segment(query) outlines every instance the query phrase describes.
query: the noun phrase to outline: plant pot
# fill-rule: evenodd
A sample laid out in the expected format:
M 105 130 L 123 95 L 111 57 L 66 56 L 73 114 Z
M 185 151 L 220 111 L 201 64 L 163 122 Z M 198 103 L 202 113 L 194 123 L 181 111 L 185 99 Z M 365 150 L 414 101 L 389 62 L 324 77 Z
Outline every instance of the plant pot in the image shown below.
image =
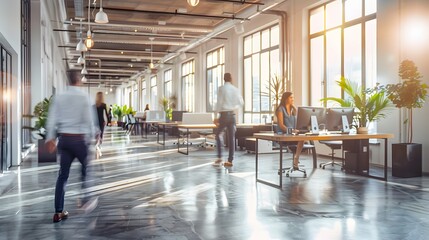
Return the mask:
M 44 139 L 39 139 L 38 142 L 38 162 L 56 162 L 57 160 L 57 151 L 55 150 L 54 152 L 50 153 L 47 149 Z
M 357 130 L 357 134 L 368 134 L 368 128 L 366 127 L 358 127 Z
M 398 143 L 396 144 L 392 144 L 392 176 L 399 177 L 409 178 L 410 177 L 422 177 L 422 144 L 412 143 Z

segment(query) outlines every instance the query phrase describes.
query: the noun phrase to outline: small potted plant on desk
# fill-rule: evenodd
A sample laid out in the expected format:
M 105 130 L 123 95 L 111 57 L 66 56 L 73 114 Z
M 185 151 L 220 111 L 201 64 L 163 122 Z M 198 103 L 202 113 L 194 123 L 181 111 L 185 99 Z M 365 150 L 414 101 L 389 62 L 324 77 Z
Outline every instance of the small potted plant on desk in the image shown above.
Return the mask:
M 46 126 L 48 115 L 49 108 L 52 100 L 52 96 L 49 98 L 44 98 L 44 100 L 38 103 L 35 107 L 33 113 L 34 117 L 37 117 L 33 130 L 36 130 L 41 139 L 38 139 L 38 161 L 41 162 L 56 162 L 57 153 L 56 150 L 53 152 L 49 152 L 46 147 L 45 143 L 46 137 Z
M 389 98 L 397 108 L 406 108 L 408 113 L 408 119 L 404 120 L 404 124 L 408 124 L 407 129 L 407 143 L 402 143 L 392 144 L 392 175 L 396 177 L 420 177 L 422 174 L 422 144 L 417 143 L 413 143 L 413 109 L 423 107 L 427 94 L 428 85 L 421 83 L 421 76 L 414 62 L 410 60 L 405 60 L 401 62 L 399 69 L 399 75 L 402 80 L 402 82 L 395 84 L 388 84 L 386 87 Z
M 356 111 L 353 125 L 356 129 L 358 134 L 364 134 L 368 133 L 368 127 L 369 123 L 385 117 L 384 111 L 390 106 L 389 98 L 387 98 L 385 89 L 378 84 L 374 87 L 363 90 L 356 84 L 343 77 L 336 83 L 341 87 L 341 89 L 346 95 L 344 99 L 340 98 L 333 97 L 329 97 L 321 99 L 322 102 L 333 101 L 337 103 L 342 107 L 353 107 L 358 111 Z

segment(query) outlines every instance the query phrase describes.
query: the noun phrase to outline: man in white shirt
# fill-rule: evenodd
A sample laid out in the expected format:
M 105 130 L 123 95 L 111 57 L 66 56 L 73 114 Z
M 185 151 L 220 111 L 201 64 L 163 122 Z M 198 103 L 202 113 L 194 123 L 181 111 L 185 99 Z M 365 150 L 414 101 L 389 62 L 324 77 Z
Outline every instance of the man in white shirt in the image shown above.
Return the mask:
M 76 157 L 82 165 L 81 172 L 82 181 L 84 188 L 87 175 L 87 165 L 88 145 L 90 140 L 94 138 L 95 134 L 94 127 L 94 110 L 90 103 L 88 95 L 79 89 L 80 82 L 80 75 L 76 72 L 68 72 L 70 85 L 65 92 L 56 96 L 49 110 L 47 124 L 47 137 L 46 141 L 47 147 L 50 152 L 54 151 L 56 147 L 56 138 L 58 134 L 58 146 L 61 157 L 60 160 L 60 168 L 56 184 L 55 193 L 55 213 L 53 217 L 53 222 L 59 222 L 68 217 L 68 212 L 64 210 L 64 202 L 65 188 L 69 175 L 71 164 Z
M 224 163 L 225 167 L 233 167 L 232 161 L 233 162 L 235 146 L 235 132 L 236 124 L 235 111 L 239 109 L 243 104 L 243 99 L 238 88 L 232 85 L 232 78 L 230 73 L 225 73 L 224 78 L 225 84 L 218 89 L 217 103 L 215 108 L 215 112 L 216 116 L 219 112 L 220 117 L 215 119 L 215 124 L 218 126 L 216 134 L 217 155 L 218 159 L 214 163 L 213 165 L 220 165 L 222 162 L 222 148 L 221 144 L 220 135 L 226 128 L 227 132 L 229 151 L 228 161 Z

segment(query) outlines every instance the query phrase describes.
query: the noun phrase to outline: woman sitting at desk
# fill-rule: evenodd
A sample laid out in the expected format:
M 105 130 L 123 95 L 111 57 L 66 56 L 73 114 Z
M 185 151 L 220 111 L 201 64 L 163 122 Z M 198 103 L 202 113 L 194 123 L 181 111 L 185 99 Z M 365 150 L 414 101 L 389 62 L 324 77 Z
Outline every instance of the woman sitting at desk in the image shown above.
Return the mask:
M 290 134 L 291 131 L 298 132 L 295 130 L 296 124 L 296 120 L 297 110 L 294 104 L 294 98 L 292 92 L 284 92 L 282 95 L 280 104 L 276 110 L 277 124 L 279 129 L 284 133 L 288 133 L 288 128 Z M 299 141 L 297 142 L 290 142 L 289 144 L 296 145 L 296 152 L 293 161 L 293 170 L 299 170 L 298 164 L 300 155 L 303 147 L 304 141 Z

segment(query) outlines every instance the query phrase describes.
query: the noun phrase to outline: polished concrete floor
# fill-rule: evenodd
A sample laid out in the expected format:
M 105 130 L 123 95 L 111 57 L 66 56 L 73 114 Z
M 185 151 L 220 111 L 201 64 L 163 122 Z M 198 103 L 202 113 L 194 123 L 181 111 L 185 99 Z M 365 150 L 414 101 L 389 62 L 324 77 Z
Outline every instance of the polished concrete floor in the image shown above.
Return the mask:
M 255 155 L 241 151 L 237 152 L 233 168 L 214 167 L 210 164 L 215 158 L 214 148 L 200 149 L 192 147 L 189 157 L 178 153 L 173 139 L 168 140 L 166 147 L 157 144 L 153 135 L 144 140 L 139 136 L 128 137 L 114 129 L 108 129 L 102 151 L 102 157 L 91 161 L 89 187 L 82 191 L 79 175 L 80 166 L 76 160 L 73 165 L 67 189 L 65 207 L 70 213 L 69 219 L 52 224 L 54 187 L 58 169 L 57 163 L 38 163 L 33 152 L 19 169 L 14 169 L 17 178 L 8 189 L 0 195 L 0 239 L 213 239 L 330 239 L 429 239 L 429 177 L 402 179 L 389 177 L 387 182 L 344 173 L 338 168 L 312 169 L 310 156 L 303 156 L 300 163 L 307 169 L 308 177 L 304 179 L 300 173 L 293 173 L 290 178 L 284 177 L 284 189 L 277 189 L 255 182 Z M 276 181 L 276 154 L 264 154 L 261 175 L 271 180 Z M 84 194 L 99 198 L 98 207 L 89 213 L 84 213 L 78 206 Z M 290 164 L 290 155 L 285 155 L 285 164 Z

